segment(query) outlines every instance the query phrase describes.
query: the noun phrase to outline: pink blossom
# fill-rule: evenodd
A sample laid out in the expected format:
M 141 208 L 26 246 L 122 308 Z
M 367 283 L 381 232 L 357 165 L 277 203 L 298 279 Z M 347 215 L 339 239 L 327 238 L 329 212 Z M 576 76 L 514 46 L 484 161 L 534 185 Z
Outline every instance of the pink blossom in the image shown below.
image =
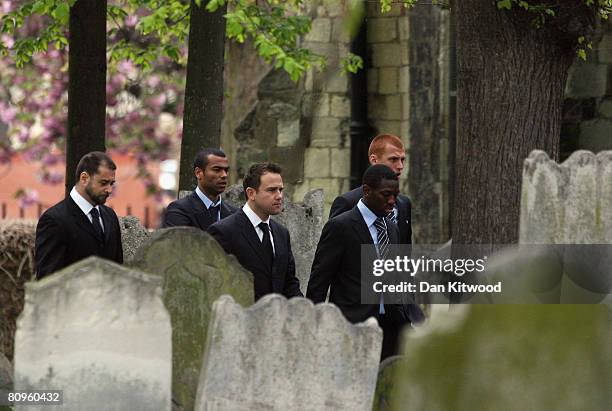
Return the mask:
M 112 89 L 122 89 L 125 85 L 126 80 L 126 76 L 120 73 L 118 73 L 111 76 L 107 86 L 110 86 L 114 88 Z
M 12 6 L 12 2 L 8 0 L 3 0 L 0 6 L 0 11 L 4 14 L 6 14 L 12 11 L 13 7 Z
M 119 72 L 129 76 L 133 75 L 136 71 L 136 69 L 134 65 L 131 61 L 127 60 L 123 60 L 118 64 L 117 68 Z
M 126 26 L 131 28 L 135 27 L 138 21 L 138 17 L 135 15 L 130 15 L 126 17 L 124 21 Z
M 19 132 L 18 137 L 19 141 L 23 143 L 27 142 L 29 139 L 29 132 L 27 129 L 23 129 Z
M 39 198 L 37 191 L 32 189 L 26 189 L 20 191 L 16 196 L 19 201 L 20 207 L 25 209 L 37 203 Z
M 160 84 L 161 80 L 159 76 L 155 75 L 152 75 L 146 79 L 146 85 L 152 88 L 155 88 Z
M 15 42 L 13 38 L 13 37 L 6 35 L 2 35 L 0 38 L 0 42 L 4 44 L 7 48 L 11 48 L 13 47 Z
M 60 161 L 59 160 L 58 156 L 54 155 L 49 153 L 44 156 L 42 160 L 42 164 L 45 166 L 52 166 L 58 163 Z
M 9 124 L 15 119 L 17 111 L 14 107 L 8 105 L 0 104 L 0 119 L 3 123 L 8 124 Z

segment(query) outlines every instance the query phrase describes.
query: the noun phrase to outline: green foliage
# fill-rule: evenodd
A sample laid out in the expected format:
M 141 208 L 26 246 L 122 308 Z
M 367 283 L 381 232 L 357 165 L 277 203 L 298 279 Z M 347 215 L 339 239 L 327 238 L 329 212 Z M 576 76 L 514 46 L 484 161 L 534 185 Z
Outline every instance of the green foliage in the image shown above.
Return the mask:
M 380 8 L 382 13 L 386 13 L 390 11 L 391 11 L 391 6 L 393 3 L 397 3 L 397 1 L 395 0 L 380 0 Z M 418 1 L 419 0 L 402 0 L 401 4 L 406 8 L 414 6 Z M 433 3 L 437 3 L 437 1 L 433 0 Z
M 496 4 L 499 9 L 511 10 L 514 5 L 534 15 L 532 22 L 535 29 L 540 29 L 551 19 L 555 17 L 556 13 L 553 5 L 545 4 L 532 4 L 524 0 L 496 0 Z M 596 7 L 601 19 L 606 20 L 612 12 L 612 0 L 583 0 L 585 5 L 591 7 Z M 578 36 L 576 51 L 578 57 L 582 60 L 586 60 L 587 56 L 587 49 L 592 49 L 592 43 L 583 36 Z
M 364 67 L 363 59 L 359 56 L 349 52 L 346 56 L 342 58 L 341 63 L 342 74 L 352 73 L 356 73 L 360 69 Z
M 212 13 L 227 4 L 230 11 L 226 15 L 228 37 L 242 43 L 248 38 L 252 39 L 259 54 L 267 61 L 288 72 L 292 80 L 297 80 L 313 65 L 323 67 L 326 59 L 299 45 L 299 39 L 311 30 L 311 19 L 303 14 L 303 0 L 276 1 L 272 0 L 257 2 L 250 0 L 211 0 L 206 3 L 206 9 Z M 123 39 L 109 44 L 109 63 L 111 67 L 119 61 L 128 59 L 147 71 L 160 53 L 183 65 L 186 58 L 180 46 L 185 43 L 189 30 L 190 2 L 186 0 L 117 0 L 108 6 L 107 14 L 109 22 L 108 38 L 119 36 L 127 16 L 138 16 L 137 31 L 140 39 Z M 30 61 L 33 54 L 46 52 L 50 43 L 60 49 L 67 45 L 66 33 L 70 7 L 77 0 L 33 0 L 25 3 L 16 10 L 3 16 L 0 25 L 0 32 L 13 36 L 29 17 L 44 16 L 46 25 L 34 36 L 26 36 L 16 41 L 10 48 L 0 42 L 0 54 L 11 56 L 19 67 Z M 202 6 L 202 0 L 195 0 L 196 7 Z

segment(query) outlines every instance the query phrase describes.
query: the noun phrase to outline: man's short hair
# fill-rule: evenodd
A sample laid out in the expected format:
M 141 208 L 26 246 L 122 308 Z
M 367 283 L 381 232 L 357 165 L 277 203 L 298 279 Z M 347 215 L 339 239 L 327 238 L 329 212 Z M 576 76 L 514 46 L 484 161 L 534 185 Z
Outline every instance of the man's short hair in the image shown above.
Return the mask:
M 79 181 L 81 173 L 86 172 L 91 176 L 97 173 L 100 166 L 103 165 L 112 170 L 116 170 L 116 166 L 112 159 L 104 152 L 95 151 L 86 154 L 80 159 L 76 169 L 76 177 L 75 182 Z
M 375 164 L 368 167 L 364 173 L 362 180 L 362 184 L 367 185 L 371 188 L 374 189 L 378 188 L 383 180 L 393 180 L 398 181 L 398 177 L 392 169 L 387 166 L 383 164 Z
M 401 150 L 404 150 L 404 145 L 400 138 L 394 135 L 388 134 L 380 134 L 373 139 L 369 147 L 368 153 L 368 157 L 373 154 L 378 157 L 383 156 L 386 145 L 390 144 Z
M 193 169 L 198 168 L 204 171 L 206 167 L 209 162 L 209 156 L 212 155 L 225 158 L 226 154 L 220 149 L 216 148 L 205 148 L 198 152 L 194 159 Z
M 243 180 L 243 185 L 245 192 L 248 187 L 254 188 L 257 191 L 261 183 L 261 176 L 268 172 L 270 173 L 281 174 L 282 170 L 279 165 L 271 162 L 254 163 L 249 169 Z

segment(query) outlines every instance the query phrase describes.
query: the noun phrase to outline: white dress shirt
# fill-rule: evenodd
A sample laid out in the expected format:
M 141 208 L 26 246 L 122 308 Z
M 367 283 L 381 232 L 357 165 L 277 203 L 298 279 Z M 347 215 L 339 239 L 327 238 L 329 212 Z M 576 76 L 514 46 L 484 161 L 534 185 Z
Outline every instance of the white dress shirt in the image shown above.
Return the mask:
M 246 202 L 242 209 L 246 215 L 253 226 L 257 234 L 260 241 L 263 241 L 263 237 L 264 233 L 258 225 L 262 222 L 268 223 L 270 239 L 272 244 L 273 251 L 275 254 L 275 249 L 273 237 L 272 232 L 270 226 L 270 217 L 265 221 L 260 219 L 257 215 Z
M 70 193 L 70 195 L 73 200 L 86 216 L 89 221 L 93 223 L 92 215 L 90 213 L 94 206 L 90 203 L 83 197 L 79 194 L 75 187 L 73 187 Z M 104 231 L 104 226 L 101 215 L 99 206 L 94 207 L 98 210 L 100 225 Z

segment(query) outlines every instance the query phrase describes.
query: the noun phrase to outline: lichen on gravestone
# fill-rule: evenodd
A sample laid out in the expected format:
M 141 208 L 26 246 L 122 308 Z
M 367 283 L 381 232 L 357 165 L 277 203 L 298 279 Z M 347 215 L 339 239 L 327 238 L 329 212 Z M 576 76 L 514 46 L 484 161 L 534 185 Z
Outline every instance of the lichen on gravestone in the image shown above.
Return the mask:
M 131 264 L 140 270 L 161 276 L 163 300 L 171 316 L 173 328 L 173 396 L 183 409 L 192 410 L 193 406 L 211 312 L 213 302 L 221 295 L 228 294 L 245 307 L 253 304 L 254 296 L 252 274 L 245 270 L 233 256 L 228 256 L 212 237 L 200 230 L 192 227 L 174 227 L 156 231 L 145 245 L 140 248 Z

